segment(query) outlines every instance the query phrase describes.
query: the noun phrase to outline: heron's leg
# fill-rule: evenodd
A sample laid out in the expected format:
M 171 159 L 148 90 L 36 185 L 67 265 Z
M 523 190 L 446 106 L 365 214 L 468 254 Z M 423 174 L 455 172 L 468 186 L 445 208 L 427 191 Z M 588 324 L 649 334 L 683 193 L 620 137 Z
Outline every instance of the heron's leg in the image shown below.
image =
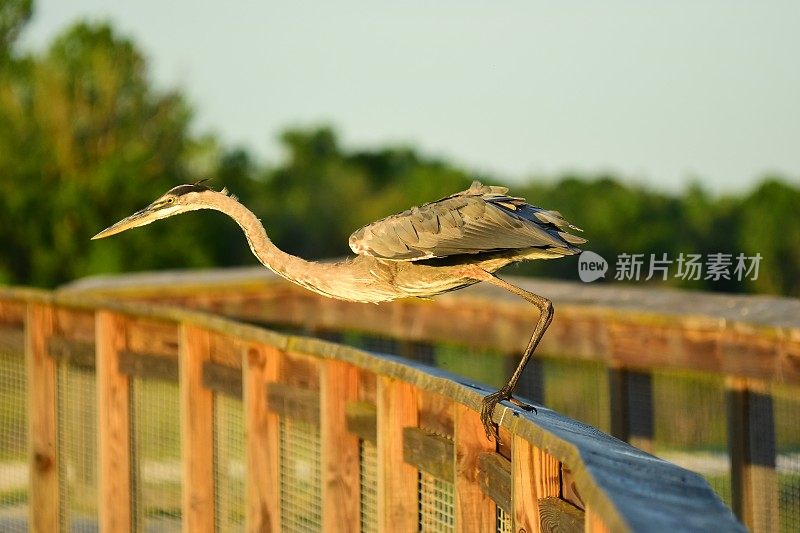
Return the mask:
M 503 400 L 510 400 L 522 407 L 529 410 L 534 408 L 512 398 L 513 391 L 533 353 L 551 322 L 554 314 L 554 309 L 551 301 L 545 298 L 515 286 L 491 274 L 487 273 L 483 280 L 509 291 L 527 300 L 539 309 L 540 315 L 528 344 L 523 353 L 520 361 L 509 380 L 499 391 L 488 395 L 484 398 L 481 413 L 481 418 L 488 438 L 494 437 L 497 441 L 498 432 L 492 421 L 492 416 L 495 406 Z

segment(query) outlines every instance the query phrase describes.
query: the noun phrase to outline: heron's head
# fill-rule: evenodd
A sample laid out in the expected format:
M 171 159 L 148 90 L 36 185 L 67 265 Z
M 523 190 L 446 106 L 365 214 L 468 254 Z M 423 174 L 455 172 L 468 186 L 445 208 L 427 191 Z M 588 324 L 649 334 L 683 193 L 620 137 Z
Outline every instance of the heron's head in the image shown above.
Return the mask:
M 180 185 L 171 189 L 143 209 L 123 219 L 95 235 L 92 240 L 103 238 L 120 233 L 129 229 L 146 225 L 158 220 L 190 211 L 201 209 L 209 207 L 210 197 L 221 194 L 207 187 L 200 182 L 195 184 Z M 227 194 L 227 191 L 223 190 L 222 194 Z

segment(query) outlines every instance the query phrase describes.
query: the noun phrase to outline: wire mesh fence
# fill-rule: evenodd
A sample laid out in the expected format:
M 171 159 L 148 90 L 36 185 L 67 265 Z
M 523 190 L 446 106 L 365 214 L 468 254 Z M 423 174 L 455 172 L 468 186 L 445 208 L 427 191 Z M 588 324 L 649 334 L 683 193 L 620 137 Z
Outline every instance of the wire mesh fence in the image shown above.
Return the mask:
M 377 533 L 378 529 L 378 507 L 377 486 L 378 482 L 377 465 L 377 446 L 369 441 L 361 440 L 360 443 L 360 529 L 361 533 Z
M 281 531 L 302 533 L 320 531 L 322 526 L 320 454 L 321 448 L 319 426 L 306 422 L 282 417 L 280 424 L 280 493 Z
M 785 533 L 800 531 L 800 387 L 778 385 L 773 388 L 775 431 L 777 454 L 776 466 L 778 482 L 778 496 L 780 531 Z
M 216 529 L 222 533 L 244 531 L 245 521 L 245 447 L 243 402 L 239 399 L 233 398 L 224 394 L 216 394 L 214 404 L 215 477 L 216 495 Z
M 498 505 L 496 508 L 496 533 L 512 533 L 512 516 L 499 506 Z
M 454 483 L 437 478 L 424 472 L 419 472 L 419 530 L 424 533 L 429 532 L 444 533 L 453 532 L 455 527 L 454 498 Z
M 727 505 L 731 506 L 731 465 L 727 447 L 726 397 L 724 376 L 682 371 L 662 370 L 653 373 L 653 412 L 654 426 L 653 450 L 656 455 L 702 475 Z
M 133 378 L 132 383 L 132 413 L 131 422 L 132 430 L 133 484 L 133 503 L 135 530 L 141 531 L 176 532 L 181 529 L 181 470 L 179 389 L 176 383 L 159 380 Z
M 541 368 L 544 392 L 543 402 L 548 408 L 607 432 L 610 428 L 609 397 L 609 383 L 607 368 L 601 363 L 590 361 L 545 358 L 541 360 Z
M 25 361 L 23 354 L 0 353 L 0 530 L 12 533 L 27 531 L 28 501 L 29 497 L 28 484 L 27 429 L 27 385 Z
M 57 412 L 60 507 L 60 523 L 63 531 L 89 531 L 96 527 L 99 517 L 97 502 L 98 488 L 98 478 L 97 465 L 98 458 L 97 441 L 98 437 L 97 428 L 96 377 L 93 369 L 78 368 L 66 362 L 62 362 L 58 365 L 57 382 Z

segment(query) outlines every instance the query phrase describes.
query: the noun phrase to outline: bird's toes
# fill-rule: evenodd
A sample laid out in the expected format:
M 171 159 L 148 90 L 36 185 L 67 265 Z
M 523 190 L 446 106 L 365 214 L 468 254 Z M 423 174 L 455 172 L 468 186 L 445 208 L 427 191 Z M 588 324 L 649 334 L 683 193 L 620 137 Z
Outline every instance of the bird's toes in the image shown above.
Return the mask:
M 512 397 L 508 399 L 508 400 L 515 405 L 520 408 L 527 411 L 532 411 L 535 413 L 539 413 L 535 406 L 521 401 Z
M 499 391 L 488 395 L 484 398 L 480 416 L 482 422 L 488 439 L 498 441 L 499 437 L 498 431 L 496 426 L 492 420 L 493 411 L 497 404 L 503 399 L 503 395 L 501 391 Z

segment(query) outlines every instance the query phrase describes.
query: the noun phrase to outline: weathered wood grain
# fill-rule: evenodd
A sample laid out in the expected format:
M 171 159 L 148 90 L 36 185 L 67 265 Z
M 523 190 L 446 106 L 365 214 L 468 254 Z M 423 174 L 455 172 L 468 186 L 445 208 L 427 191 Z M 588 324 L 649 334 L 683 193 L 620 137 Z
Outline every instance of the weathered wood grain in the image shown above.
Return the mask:
M 347 427 L 346 406 L 358 398 L 358 372 L 354 366 L 333 360 L 328 360 L 322 365 L 320 389 L 320 420 L 323 532 L 342 532 L 359 531 L 360 525 L 360 448 L 358 437 L 349 432 Z
M 489 531 L 495 528 L 496 513 L 495 504 L 481 489 L 481 472 L 479 460 L 482 454 L 493 452 L 494 444 L 486 438 L 479 414 L 458 403 L 454 408 L 455 479 L 455 529 L 460 532 L 479 531 Z
M 182 527 L 184 532 L 214 532 L 215 508 L 213 402 L 213 392 L 203 386 L 203 364 L 210 361 L 210 334 L 205 329 L 190 325 L 182 324 L 180 330 L 179 352 L 181 435 L 182 485 Z
M 119 371 L 119 355 L 126 347 L 126 320 L 119 315 L 109 311 L 99 310 L 96 316 L 96 335 L 97 363 L 96 367 L 100 474 L 99 481 L 100 499 L 99 503 L 100 527 L 101 531 L 130 531 L 132 523 L 132 494 L 130 414 L 130 386 L 128 377 Z
M 268 383 L 266 387 L 267 404 L 269 409 L 280 416 L 308 423 L 314 425 L 318 425 L 320 421 L 320 395 L 318 391 L 304 389 L 294 386 L 281 383 Z M 288 360 L 285 356 L 281 361 L 281 366 Z
M 429 474 L 436 478 L 450 482 L 454 482 L 454 444 L 452 440 L 443 436 L 415 427 L 406 427 L 402 429 L 403 437 L 403 458 L 405 462 L 418 470 Z
M 517 530 L 536 531 L 540 527 L 541 517 L 538 502 L 543 499 L 550 497 L 559 497 L 561 485 L 560 474 L 560 464 L 555 458 L 541 449 L 533 446 L 525 439 L 515 436 L 512 445 L 511 479 L 514 526 Z
M 585 513 L 567 502 L 555 497 L 548 497 L 538 501 L 541 522 L 540 523 L 542 533 L 583 533 L 585 526 Z
M 454 422 L 453 405 L 452 401 L 439 394 L 431 393 L 424 391 L 418 391 L 418 397 L 419 427 L 441 435 L 452 437 L 454 430 Z
M 495 415 L 495 421 L 501 421 L 501 433 L 509 432 L 543 449 L 573 470 L 576 488 L 594 516 L 601 516 L 603 525 L 611 530 L 686 531 L 703 531 L 711 528 L 744 531 L 731 514 L 713 494 L 706 482 L 696 475 L 634 449 L 593 429 L 540 407 L 538 413 L 525 413 L 499 405 Z M 447 397 L 476 411 L 486 391 L 462 385 L 451 375 L 439 370 L 423 369 L 389 358 L 377 358 L 364 352 L 309 339 L 290 338 L 247 325 L 186 310 L 162 308 L 153 305 L 106 302 L 103 306 L 129 316 L 146 315 L 151 319 L 175 323 L 181 321 L 250 342 L 263 343 L 285 350 L 290 344 L 293 352 L 321 358 L 332 358 L 359 366 L 363 372 L 373 372 L 382 376 L 381 380 L 401 382 Z M 84 295 L 62 294 L 57 297 L 58 305 L 90 310 L 100 304 Z M 47 303 L 50 297 L 39 293 L 24 296 L 19 291 L 0 290 L 0 295 Z M 792 335 L 782 338 L 781 358 L 793 352 L 792 345 L 800 339 Z M 498 305 L 498 316 L 502 315 L 504 303 L 501 298 Z M 700 326 L 692 325 L 693 330 L 710 325 L 701 321 Z M 563 304 L 558 310 L 562 317 L 565 310 Z M 737 321 L 731 318 L 726 327 Z M 681 316 L 679 323 L 687 323 Z
M 369 442 L 373 444 L 377 444 L 377 409 L 374 403 L 366 401 L 354 401 L 348 403 L 346 407 L 346 421 L 348 431 L 361 439 Z
M 511 465 L 511 461 L 496 453 L 490 452 L 485 452 L 480 454 L 478 459 L 479 479 L 481 490 L 501 508 L 509 515 L 513 515 L 512 496 Z
M 177 357 L 175 358 L 165 356 L 146 354 L 125 350 L 119 353 L 119 371 L 131 377 L 136 377 L 146 379 L 155 379 L 164 381 L 175 382 L 179 382 L 179 362 Z
M 177 324 L 169 321 L 161 321 L 148 318 L 139 317 L 131 320 L 130 325 L 127 329 L 127 349 L 133 352 L 178 358 L 178 341 L 179 333 Z
M 95 368 L 95 347 L 94 342 L 91 343 L 73 340 L 62 336 L 58 336 L 54 335 L 48 339 L 48 352 L 51 357 L 59 361 L 67 362 L 72 365 L 83 368 Z
M 574 475 L 568 466 L 562 463 L 561 468 L 561 498 L 568 502 L 580 510 L 585 510 L 585 505 L 577 487 Z
M 54 336 L 71 340 L 87 344 L 94 344 L 96 336 L 95 331 L 96 318 L 94 311 L 72 309 L 68 308 L 58 307 L 56 310 L 56 323 L 54 332 Z
M 279 415 L 268 410 L 265 386 L 278 379 L 280 362 L 283 355 L 276 348 L 254 344 L 245 348 L 244 389 L 245 452 L 247 468 L 245 496 L 245 530 L 249 533 L 278 533 L 280 529 L 279 419 Z
M 406 464 L 403 458 L 403 428 L 417 426 L 417 406 L 416 389 L 410 384 L 383 376 L 378 379 L 377 399 L 378 419 L 378 448 L 377 452 L 378 470 L 378 521 L 379 531 L 416 532 L 418 527 L 417 491 L 418 473 L 414 467 Z
M 791 383 L 800 383 L 800 305 L 800 300 L 765 296 L 732 296 L 647 288 L 628 288 L 516 278 L 512 282 L 551 299 L 557 308 L 556 317 L 537 352 L 544 355 L 577 357 L 617 364 L 629 368 L 679 368 L 714 372 Z M 404 301 L 378 306 L 367 306 L 318 297 L 299 287 L 288 286 L 266 271 L 242 270 L 198 274 L 156 275 L 82 281 L 67 292 L 174 301 L 179 295 L 182 303 L 223 312 L 237 318 L 284 324 L 301 324 L 313 329 L 366 331 L 413 341 L 452 341 L 474 346 L 495 348 L 517 356 L 527 340 L 537 312 L 524 301 L 497 288 L 479 285 L 437 298 L 434 302 Z
M 212 334 L 210 340 L 211 361 L 216 364 L 227 367 L 237 369 L 241 372 L 242 364 L 242 350 L 243 344 L 236 337 L 232 337 L 227 335 Z
M 243 383 L 242 370 L 241 366 L 233 367 L 212 361 L 206 361 L 203 365 L 203 386 L 217 393 L 225 394 L 233 398 L 242 399 L 243 395 Z
M 47 340 L 54 330 L 54 312 L 51 306 L 29 304 L 25 324 L 25 351 L 27 363 L 28 382 L 29 450 L 30 480 L 30 526 L 32 531 L 39 533 L 56 532 L 59 528 L 59 511 L 60 507 L 58 474 L 59 470 L 57 444 L 57 422 L 56 363 L 47 353 Z

